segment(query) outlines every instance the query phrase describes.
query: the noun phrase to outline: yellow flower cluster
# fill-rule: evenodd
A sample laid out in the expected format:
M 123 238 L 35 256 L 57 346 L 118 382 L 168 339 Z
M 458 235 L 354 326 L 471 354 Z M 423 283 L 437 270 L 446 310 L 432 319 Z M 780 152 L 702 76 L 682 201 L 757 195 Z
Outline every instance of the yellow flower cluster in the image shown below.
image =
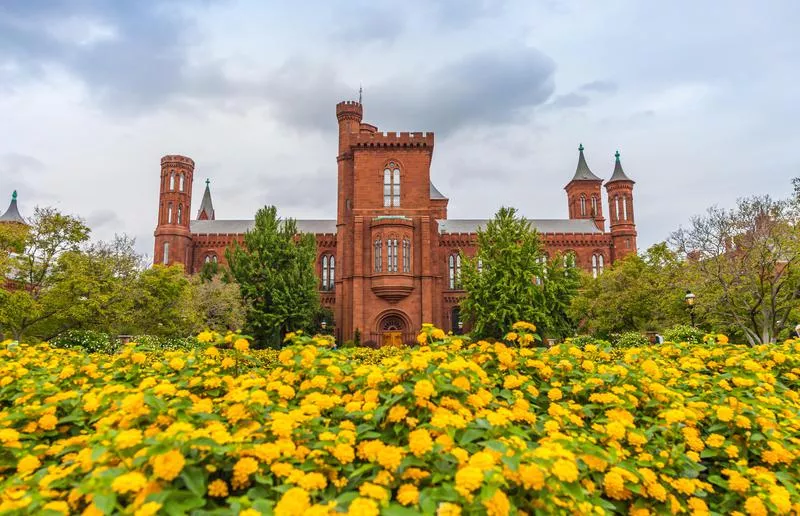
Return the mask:
M 296 515 L 461 514 L 751 514 L 796 514 L 800 506 L 800 341 L 753 347 L 734 345 L 718 334 L 699 345 L 673 344 L 613 351 L 593 345 L 532 348 L 534 325 L 521 322 L 513 326 L 505 342 L 470 342 L 427 325 L 420 332 L 419 347 L 387 350 L 332 349 L 330 339 L 294 333 L 281 351 L 252 351 L 246 337 L 202 332 L 203 349 L 157 353 L 130 346 L 113 357 L 6 342 L 0 346 L 0 514 L 103 514 L 212 513 Z

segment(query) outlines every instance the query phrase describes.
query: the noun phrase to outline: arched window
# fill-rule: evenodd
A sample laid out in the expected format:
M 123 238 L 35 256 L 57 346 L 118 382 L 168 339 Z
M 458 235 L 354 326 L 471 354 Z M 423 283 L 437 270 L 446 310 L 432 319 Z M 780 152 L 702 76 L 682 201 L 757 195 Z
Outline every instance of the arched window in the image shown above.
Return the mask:
M 170 180 L 169 187 L 170 191 L 174 191 L 175 189 L 175 175 L 174 171 L 171 171 L 170 176 Z
M 185 185 L 185 175 L 182 173 L 180 173 L 179 178 L 179 189 L 182 193 L 184 191 Z
M 387 272 L 398 272 L 398 243 L 397 239 L 388 239 L 387 242 Z
M 322 256 L 322 290 L 333 290 L 335 282 L 335 257 L 327 254 Z
M 403 239 L 403 273 L 411 273 L 411 245 L 409 239 Z
M 614 200 L 614 221 L 619 220 L 620 207 L 619 206 L 619 196 L 615 195 Z
M 592 258 L 592 274 L 593 278 L 597 278 L 598 274 L 598 259 L 597 255 L 593 255 Z
M 457 305 L 451 309 L 451 314 L 452 332 L 457 335 L 463 333 L 463 325 L 461 322 L 460 309 Z
M 584 194 L 581 194 L 580 201 L 580 212 L 581 216 L 585 216 L 586 214 L 586 198 Z
M 460 288 L 461 259 L 460 254 L 451 254 L 449 257 L 449 287 L 451 290 Z
M 483 262 L 481 258 L 478 258 L 477 263 L 477 270 L 480 275 L 483 271 Z
M 593 195 L 592 194 L 591 201 L 591 213 L 594 217 L 595 215 L 599 214 L 598 205 L 598 201 L 597 196 Z
M 205 256 L 204 261 L 204 263 L 214 263 L 214 264 L 218 263 L 218 258 L 216 254 L 214 253 L 209 253 Z
M 374 257 L 374 272 L 382 272 L 382 242 L 380 238 L 377 238 L 374 243 L 374 249 L 373 253 Z
M 627 196 L 622 197 L 623 212 L 623 216 L 624 220 L 628 221 L 628 200 Z
M 168 204 L 167 219 L 167 223 L 172 225 L 173 221 L 173 205 L 170 201 Z
M 576 263 L 576 257 L 574 251 L 569 250 L 563 256 L 563 267 L 568 268 L 575 267 Z
M 542 273 L 542 277 L 536 276 L 534 278 L 534 283 L 537 285 L 543 285 L 543 278 L 547 278 L 547 268 L 546 270 L 547 262 L 547 255 L 540 255 L 536 260 L 541 266 Z
M 183 211 L 182 208 L 182 204 L 179 204 L 177 211 L 177 222 L 178 224 L 182 224 L 182 215 Z
M 166 265 L 169 263 L 169 242 L 165 242 L 163 245 L 163 264 Z
M 604 267 L 604 257 L 602 254 L 598 254 L 598 271 L 601 275 L 602 274 Z
M 399 166 L 394 162 L 389 162 L 384 170 L 384 207 L 400 207 L 400 171 Z

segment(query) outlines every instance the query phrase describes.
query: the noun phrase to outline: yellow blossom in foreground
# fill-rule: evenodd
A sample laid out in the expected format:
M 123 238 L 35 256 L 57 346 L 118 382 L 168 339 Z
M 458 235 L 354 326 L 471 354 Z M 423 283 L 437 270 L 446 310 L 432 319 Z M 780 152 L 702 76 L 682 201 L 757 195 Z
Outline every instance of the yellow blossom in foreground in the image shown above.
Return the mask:
M 114 491 L 119 494 L 132 493 L 137 493 L 145 487 L 147 480 L 143 474 L 137 471 L 133 471 L 119 476 L 114 479 L 111 486 Z
M 304 489 L 295 487 L 288 490 L 281 498 L 275 507 L 274 512 L 275 516 L 303 516 L 310 507 L 310 497 L 308 492 Z
M 185 462 L 184 457 L 180 451 L 176 450 L 172 450 L 163 454 L 157 455 L 150 459 L 153 467 L 153 471 L 155 476 L 164 480 L 171 481 L 177 477 L 183 469 Z
M 396 497 L 399 502 L 403 505 L 414 505 L 418 503 L 419 499 L 419 491 L 415 485 L 411 484 L 403 484 L 399 489 Z
M 41 461 L 35 456 L 31 455 L 27 455 L 18 461 L 17 467 L 17 471 L 23 474 L 31 473 L 36 470 L 41 466 Z

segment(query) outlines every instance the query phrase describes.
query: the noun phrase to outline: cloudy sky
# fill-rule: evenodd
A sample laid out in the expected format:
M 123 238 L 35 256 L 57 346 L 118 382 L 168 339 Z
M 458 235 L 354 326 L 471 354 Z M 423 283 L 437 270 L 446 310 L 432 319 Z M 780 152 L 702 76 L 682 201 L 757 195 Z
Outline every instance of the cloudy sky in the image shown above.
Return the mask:
M 431 179 L 450 200 L 450 218 L 489 218 L 501 204 L 515 206 L 530 218 L 564 218 L 567 212 L 563 187 L 575 171 L 578 143 L 584 143 L 589 166 L 599 177 L 611 177 L 614 150 L 620 149 L 626 173 L 636 181 L 635 197 L 640 249 L 666 238 L 670 232 L 712 204 L 730 206 L 737 197 L 758 193 L 786 196 L 792 177 L 800 175 L 800 109 L 797 86 L 800 75 L 800 3 L 793 0 L 747 1 L 531 0 L 275 1 L 253 0 L 1 0 L 0 11 L 0 211 L 14 189 L 19 189 L 22 214 L 30 214 L 35 205 L 51 205 L 86 218 L 99 239 L 123 232 L 136 237 L 140 251 L 152 254 L 161 155 L 176 152 L 196 160 L 193 213 L 197 208 L 206 177 L 211 178 L 217 218 L 249 218 L 263 204 L 278 204 L 281 215 L 299 218 L 335 218 L 336 101 L 357 98 L 359 85 L 364 87 L 365 120 L 384 130 L 425 130 L 437 133 Z

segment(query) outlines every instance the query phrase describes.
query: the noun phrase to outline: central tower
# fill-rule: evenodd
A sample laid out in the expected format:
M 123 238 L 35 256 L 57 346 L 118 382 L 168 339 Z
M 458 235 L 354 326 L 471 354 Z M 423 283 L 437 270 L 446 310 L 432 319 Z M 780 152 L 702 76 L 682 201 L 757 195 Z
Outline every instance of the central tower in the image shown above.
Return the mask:
M 385 334 L 411 332 L 424 322 L 433 320 L 434 308 L 433 284 L 435 273 L 431 255 L 431 240 L 436 234 L 436 219 L 445 217 L 447 200 L 439 193 L 433 200 L 430 171 L 434 142 L 433 132 L 379 132 L 376 126 L 362 122 L 364 108 L 359 102 L 345 101 L 336 105 L 339 134 L 338 156 L 337 245 L 340 267 L 336 282 L 336 320 L 340 338 L 349 339 L 358 331 L 364 341 L 385 341 Z

